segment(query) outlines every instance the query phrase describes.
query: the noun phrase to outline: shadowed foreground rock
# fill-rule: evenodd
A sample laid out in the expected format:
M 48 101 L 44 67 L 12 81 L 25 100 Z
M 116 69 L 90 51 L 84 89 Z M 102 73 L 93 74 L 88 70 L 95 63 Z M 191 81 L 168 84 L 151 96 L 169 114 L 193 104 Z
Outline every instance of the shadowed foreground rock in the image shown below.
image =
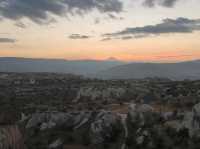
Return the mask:
M 1 106 L 0 111 L 0 149 L 25 149 L 25 146 L 22 134 L 18 126 L 15 124 L 18 119 L 18 113 L 14 106 L 8 105 L 4 105 L 3 109 Z
M 22 137 L 21 133 L 20 132 L 18 127 L 13 125 L 9 125 L 11 126 L 0 126 L 0 149 L 25 149 L 24 143 Z
M 107 111 L 86 111 L 62 113 L 63 112 L 56 112 L 36 113 L 31 115 L 22 121 L 21 122 L 25 129 L 26 137 L 26 143 L 29 149 L 62 149 L 65 145 L 65 149 L 67 146 L 74 147 L 93 149 L 132 149 L 134 148 L 141 149 L 198 149 L 200 144 L 200 123 L 199 119 L 200 115 L 199 112 L 200 108 L 199 104 L 195 105 L 192 111 L 183 113 L 183 117 L 181 119 L 177 114 L 171 115 L 171 119 L 166 119 L 165 114 L 156 112 L 154 110 L 151 106 L 143 104 L 143 105 L 134 104 L 130 105 L 128 114 L 120 114 Z

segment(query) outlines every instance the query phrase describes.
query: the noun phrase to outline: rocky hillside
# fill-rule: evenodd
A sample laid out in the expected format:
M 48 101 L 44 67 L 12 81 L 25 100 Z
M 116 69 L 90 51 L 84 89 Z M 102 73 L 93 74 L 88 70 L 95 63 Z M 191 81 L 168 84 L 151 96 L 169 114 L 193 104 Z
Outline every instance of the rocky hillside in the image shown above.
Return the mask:
M 200 104 L 195 105 L 191 111 L 180 112 L 176 113 L 160 113 L 155 111 L 153 107 L 143 104 L 130 104 L 128 114 L 114 113 L 110 111 L 85 111 L 62 113 L 64 112 L 56 112 L 34 113 L 23 118 L 20 122 L 21 127 L 25 129 L 25 141 L 29 149 L 71 149 L 75 148 L 80 149 L 130 149 L 134 148 L 145 149 L 196 149 L 199 147 L 200 123 L 199 119 L 200 115 Z
M 156 78 L 152 79 L 130 80 L 110 80 L 90 79 L 79 76 L 68 74 L 40 73 L 0 73 L 0 113 L 3 113 L 3 118 L 8 118 L 6 111 L 11 111 L 15 116 L 9 116 L 19 126 L 24 138 L 27 149 L 131 149 L 135 148 L 142 149 L 198 149 L 200 140 L 199 136 L 200 128 L 200 81 L 196 80 L 173 81 L 166 79 L 160 79 Z
M 191 81 L 187 80 L 183 81 L 174 81 L 158 79 L 130 80 L 102 80 L 82 78 L 81 76 L 78 76 L 67 74 L 35 73 L 0 73 L 0 107 L 6 104 L 13 104 L 21 111 L 27 113 L 31 111 L 37 111 L 39 110 L 44 111 L 50 109 L 52 109 L 68 111 L 72 109 L 80 110 L 81 109 L 99 109 L 104 108 L 108 106 L 112 108 L 114 107 L 108 105 L 117 104 L 123 104 L 133 102 L 137 102 L 149 104 L 155 104 L 168 106 L 172 108 L 182 107 L 185 108 L 190 108 L 195 104 L 200 101 L 200 81 Z

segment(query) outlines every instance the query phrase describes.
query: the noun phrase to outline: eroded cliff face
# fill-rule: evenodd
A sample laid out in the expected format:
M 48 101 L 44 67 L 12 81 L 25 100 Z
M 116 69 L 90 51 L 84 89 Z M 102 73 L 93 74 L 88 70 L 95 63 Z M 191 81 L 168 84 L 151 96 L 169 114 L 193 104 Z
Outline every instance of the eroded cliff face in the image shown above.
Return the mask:
M 97 149 L 129 149 L 133 148 L 150 149 L 160 149 L 179 148 L 188 149 L 198 148 L 199 145 L 198 140 L 200 140 L 200 124 L 199 117 L 200 115 L 199 110 L 200 104 L 195 105 L 191 112 L 177 113 L 172 114 L 166 113 L 160 113 L 155 111 L 154 108 L 149 105 L 141 104 L 131 104 L 127 114 L 122 114 L 114 112 L 102 110 L 100 111 L 88 111 L 66 112 L 51 112 L 35 113 L 28 116 L 22 120 L 19 124 L 25 128 L 25 141 L 29 149 L 49 149 L 47 148 L 58 149 L 76 146 L 80 148 Z

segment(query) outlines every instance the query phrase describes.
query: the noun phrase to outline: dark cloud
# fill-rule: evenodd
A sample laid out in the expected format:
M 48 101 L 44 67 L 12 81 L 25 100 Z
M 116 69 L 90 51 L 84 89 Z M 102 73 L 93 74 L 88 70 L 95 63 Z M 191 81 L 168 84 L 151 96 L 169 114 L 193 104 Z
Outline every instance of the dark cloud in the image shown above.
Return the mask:
M 148 37 L 151 35 L 143 34 L 138 34 L 140 35 L 136 35 L 132 38 L 137 38 L 135 39 Z
M 145 0 L 143 4 L 145 6 L 150 7 L 154 7 L 155 5 L 155 1 L 157 0 Z
M 118 17 L 112 14 L 108 14 L 108 16 L 112 19 L 117 19 Z
M 78 34 L 73 34 L 69 36 L 69 39 L 87 39 L 92 37 L 90 36 Z
M 110 13 L 109 15 L 108 13 L 108 17 L 114 20 L 123 20 L 124 18 Z
M 160 4 L 163 6 L 168 7 L 173 7 L 178 0 L 162 0 L 164 1 Z
M 120 39 L 124 40 L 128 40 L 133 38 L 133 36 L 124 36 Z
M 9 35 L 9 33 L 5 32 L 1 32 L 0 35 Z
M 118 13 L 122 11 L 122 4 L 123 3 L 118 0 L 0 0 L 0 17 L 1 17 L 13 20 L 18 20 L 23 18 L 27 18 L 35 22 L 40 24 L 48 22 L 52 19 L 51 16 L 53 15 L 60 16 L 64 16 L 78 14 L 84 14 L 95 9 L 103 13 L 107 13 L 112 12 Z
M 155 7 L 153 6 L 159 5 L 165 7 L 173 7 L 176 3 L 176 2 L 180 0 L 144 0 L 143 4 L 145 5 L 143 6 L 151 7 Z
M 100 18 L 95 18 L 94 22 L 95 24 L 99 24 L 100 22 Z
M 108 41 L 113 39 L 109 37 L 108 37 L 104 38 L 100 41 Z
M 107 21 L 114 21 L 112 20 L 120 21 L 124 19 L 124 18 L 115 13 L 107 13 L 107 16 L 103 18 L 95 18 L 94 23 L 94 24 L 98 24 L 104 21 L 104 22 Z
M 130 35 L 134 36 L 136 38 L 141 38 L 152 35 L 156 35 L 174 33 L 193 33 L 191 32 L 200 30 L 200 19 L 192 19 L 182 18 L 179 18 L 175 19 L 164 19 L 161 24 L 142 26 L 144 27 L 133 27 L 127 28 L 121 31 L 113 33 L 104 34 L 103 37 L 122 37 Z
M 14 25 L 18 27 L 23 29 L 27 27 L 26 26 L 23 22 L 18 21 L 17 23 L 16 21 Z
M 15 43 L 16 41 L 16 39 L 6 38 L 0 38 L 0 43 Z

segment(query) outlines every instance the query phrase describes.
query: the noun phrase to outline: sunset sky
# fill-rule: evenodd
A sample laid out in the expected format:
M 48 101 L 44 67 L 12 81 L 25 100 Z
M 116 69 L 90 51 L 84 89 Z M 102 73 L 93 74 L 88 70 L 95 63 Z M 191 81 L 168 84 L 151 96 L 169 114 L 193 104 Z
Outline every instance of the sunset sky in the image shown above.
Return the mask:
M 91 59 L 104 60 L 112 57 L 120 60 L 129 61 L 153 61 L 157 62 L 166 61 L 170 62 L 196 59 L 200 59 L 200 0 L 0 0 L 0 57 L 17 57 L 40 58 L 59 58 L 71 60 L 80 59 Z

